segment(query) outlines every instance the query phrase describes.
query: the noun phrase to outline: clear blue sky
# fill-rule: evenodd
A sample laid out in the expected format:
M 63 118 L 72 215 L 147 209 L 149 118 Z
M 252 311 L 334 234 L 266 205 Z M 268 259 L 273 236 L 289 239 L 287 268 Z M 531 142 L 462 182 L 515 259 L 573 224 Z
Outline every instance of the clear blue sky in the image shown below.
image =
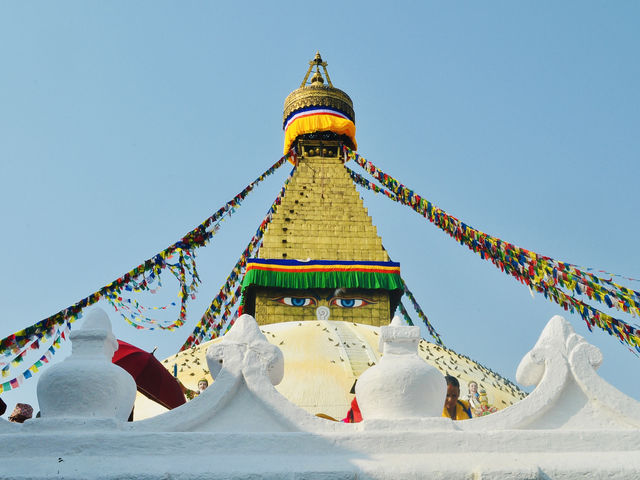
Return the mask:
M 360 153 L 432 202 L 476 228 L 542 254 L 574 263 L 640 278 L 637 178 L 640 171 L 639 2 L 604 2 L 322 2 L 63 2 L 3 2 L 0 6 L 0 138 L 2 250 L 0 337 L 32 324 L 85 297 L 180 238 L 280 157 L 282 149 L 282 104 L 287 94 L 298 86 L 316 49 L 327 59 L 333 84 L 347 92 L 354 100 Z M 365 203 L 391 256 L 402 265 L 403 275 L 447 345 L 514 380 L 516 367 L 552 315 L 564 312 L 456 243 L 409 209 L 364 192 Z M 161 359 L 177 351 L 226 277 L 281 186 L 287 172 L 283 170 L 258 189 L 199 256 L 199 267 L 204 283 L 189 312 L 189 323 L 175 332 L 137 332 L 107 306 L 117 336 L 149 350 L 158 344 Z M 606 332 L 588 333 L 579 316 L 565 314 L 579 332 L 605 353 L 600 375 L 626 393 L 640 400 L 640 360 Z M 35 402 L 35 379 L 3 397 L 10 407 L 19 400 Z M 169 294 L 176 289 L 167 279 Z

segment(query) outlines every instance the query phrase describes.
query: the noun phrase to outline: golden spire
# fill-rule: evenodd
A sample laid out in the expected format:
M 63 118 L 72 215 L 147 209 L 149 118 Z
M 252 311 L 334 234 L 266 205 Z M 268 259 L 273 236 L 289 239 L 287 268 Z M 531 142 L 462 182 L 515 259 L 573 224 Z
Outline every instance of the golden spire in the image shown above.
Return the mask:
M 326 67 L 328 62 L 323 61 L 318 51 L 315 58 L 309 62 L 309 67 L 300 87 L 289 94 L 285 100 L 283 119 L 284 122 L 289 115 L 299 109 L 311 106 L 318 106 L 335 108 L 343 112 L 355 122 L 355 115 L 351 98 L 343 91 L 334 87 L 331 81 Z M 306 84 L 315 66 L 315 72 L 311 79 L 310 84 Z M 328 85 L 324 85 L 324 79 L 320 71 L 321 66 Z
M 327 68 L 328 63 L 322 60 L 320 53 L 317 51 L 314 59 L 309 62 L 309 68 L 300 86 L 300 88 L 304 87 L 312 70 L 315 65 L 316 69 L 316 73 L 310 82 L 314 83 L 314 79 L 319 79 L 320 83 L 325 83 L 319 71 L 319 67 L 322 66 L 329 86 L 333 88 L 333 86 L 328 73 Z

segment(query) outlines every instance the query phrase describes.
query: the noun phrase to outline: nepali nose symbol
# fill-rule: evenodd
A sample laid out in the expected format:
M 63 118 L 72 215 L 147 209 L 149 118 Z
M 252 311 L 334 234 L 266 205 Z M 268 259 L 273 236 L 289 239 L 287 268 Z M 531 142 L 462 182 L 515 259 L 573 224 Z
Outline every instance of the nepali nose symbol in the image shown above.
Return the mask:
M 328 320 L 330 316 L 330 309 L 326 306 L 319 306 L 316 310 L 316 316 L 318 320 Z

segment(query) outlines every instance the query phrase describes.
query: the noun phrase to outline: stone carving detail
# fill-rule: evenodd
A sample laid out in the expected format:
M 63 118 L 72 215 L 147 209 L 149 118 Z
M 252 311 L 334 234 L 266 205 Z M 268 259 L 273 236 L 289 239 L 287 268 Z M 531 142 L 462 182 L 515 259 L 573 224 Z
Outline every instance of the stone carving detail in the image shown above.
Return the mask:
M 418 357 L 417 352 L 420 335 L 420 327 L 410 326 L 403 326 L 401 320 L 396 316 L 390 325 L 381 327 L 380 348 L 383 354 L 378 364 L 365 371 L 360 377 L 356 386 L 356 395 L 364 420 L 375 419 L 394 419 L 424 417 L 440 417 L 446 393 L 446 383 L 441 373 Z
M 622 393 L 602 379 L 596 372 L 603 360 L 602 352 L 595 346 L 590 344 L 581 336 L 575 333 L 573 328 L 562 316 L 554 316 L 548 323 L 533 349 L 525 355 L 517 370 L 516 377 L 519 382 L 525 385 L 537 384 L 537 388 L 525 400 L 531 403 L 530 413 L 538 417 L 552 409 L 558 411 L 557 402 L 566 404 L 569 399 L 583 399 L 584 406 L 577 401 L 574 402 L 574 415 L 562 420 L 569 425 L 578 424 L 600 428 L 607 425 L 609 417 L 616 423 L 620 422 L 625 425 L 640 427 L 640 403 Z M 551 418 L 557 422 L 558 413 Z M 594 415 L 599 409 L 602 414 Z M 567 404 L 563 409 L 568 412 Z
M 235 375 L 242 373 L 246 375 L 251 374 L 267 375 L 273 385 L 279 384 L 284 374 L 284 359 L 281 350 L 268 342 L 252 316 L 245 314 L 237 319 L 234 325 L 224 337 L 221 342 L 213 345 L 207 350 L 206 359 L 212 376 L 214 380 L 223 367 Z
M 330 316 L 331 312 L 330 309 L 326 306 L 319 306 L 316 310 L 316 314 L 317 320 L 324 321 L 328 320 Z
M 550 319 L 533 348 L 524 356 L 517 369 L 516 378 L 520 384 L 537 386 L 525 399 L 493 415 L 461 423 L 460 428 L 464 430 L 503 429 L 534 429 L 593 430 L 640 428 L 640 403 L 622 393 L 602 379 L 596 371 L 604 359 L 598 348 L 586 342 L 563 317 L 556 315 Z

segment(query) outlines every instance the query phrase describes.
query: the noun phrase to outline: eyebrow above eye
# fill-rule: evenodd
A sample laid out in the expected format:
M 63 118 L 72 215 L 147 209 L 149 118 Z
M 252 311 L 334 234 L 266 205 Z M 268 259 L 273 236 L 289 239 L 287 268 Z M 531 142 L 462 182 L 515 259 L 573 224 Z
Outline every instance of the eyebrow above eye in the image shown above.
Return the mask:
M 300 307 L 313 306 L 317 303 L 315 299 L 311 297 L 301 297 L 285 296 L 280 297 L 271 299 L 282 304 L 295 307 Z
M 344 308 L 356 308 L 374 303 L 370 301 L 363 298 L 350 298 L 336 297 L 331 300 L 330 304 L 333 305 Z

